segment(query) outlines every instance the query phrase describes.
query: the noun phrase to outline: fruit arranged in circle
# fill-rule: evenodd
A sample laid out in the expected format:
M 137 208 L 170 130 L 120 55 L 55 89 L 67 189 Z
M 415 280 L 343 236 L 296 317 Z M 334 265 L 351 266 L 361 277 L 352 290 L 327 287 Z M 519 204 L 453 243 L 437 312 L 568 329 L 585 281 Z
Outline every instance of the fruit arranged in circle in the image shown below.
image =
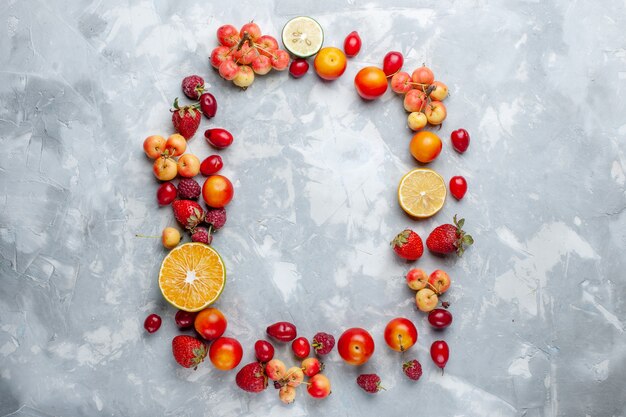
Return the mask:
M 159 287 L 165 299 L 176 308 L 187 311 L 199 311 L 205 308 L 218 299 L 222 292 L 225 284 L 226 274 L 224 263 L 218 253 L 210 246 L 200 243 L 190 242 L 177 247 L 168 253 L 163 260 L 159 273 Z
M 391 243 L 394 251 L 399 257 L 410 261 L 414 261 L 420 258 L 423 253 L 423 243 L 421 237 L 416 233 L 410 229 L 406 229 L 398 234 Z
M 172 353 L 177 363 L 186 368 L 195 368 L 203 361 L 207 354 L 206 345 L 200 340 L 194 337 L 186 335 L 177 335 L 172 341 Z
M 242 39 L 246 33 L 248 34 L 253 41 L 255 41 L 261 37 L 262 33 L 260 28 L 257 24 L 253 22 L 249 22 L 249 23 L 244 24 L 240 30 L 239 34 Z
M 346 56 L 351 58 L 357 55 L 360 51 L 362 44 L 362 42 L 358 32 L 354 31 L 347 35 L 344 41 L 343 48 Z
M 157 331 L 160 327 L 162 323 L 162 320 L 160 316 L 156 314 L 149 314 L 151 315 L 147 316 L 144 322 L 144 326 L 145 330 L 149 333 L 153 333 Z
M 449 348 L 446 342 L 442 340 L 439 340 L 432 343 L 430 350 L 431 357 L 433 361 L 439 368 L 444 369 L 449 359 Z
M 168 137 L 165 146 L 165 150 L 170 157 L 174 156 L 174 157 L 182 155 L 186 151 L 187 145 L 187 141 L 182 135 L 178 134 L 173 134 Z
M 241 344 L 236 339 L 227 337 L 220 337 L 212 342 L 209 349 L 209 357 L 213 365 L 219 370 L 226 371 L 233 369 L 240 363 L 243 356 L 243 350 Z
M 297 331 L 296 326 L 291 323 L 287 322 L 278 322 L 271 325 L 266 328 L 266 332 L 268 335 L 276 340 L 283 342 L 289 342 L 294 340 L 297 335 Z
M 443 82 L 437 81 L 435 81 L 430 85 L 434 87 L 434 88 L 430 94 L 431 99 L 439 101 L 442 101 L 447 97 L 448 93 L 448 88 Z
M 181 239 L 181 235 L 177 228 L 171 227 L 167 227 L 163 229 L 161 238 L 163 246 L 168 249 L 172 249 L 177 246 L 180 242 Z
M 457 220 L 456 215 L 453 218 L 453 224 L 444 224 L 436 227 L 429 235 L 426 241 L 427 246 L 430 251 L 436 253 L 445 254 L 456 252 L 459 257 L 463 254 L 466 248 L 474 243 L 472 236 L 467 234 L 463 229 L 465 220 L 461 219 Z
M 406 111 L 410 113 L 417 112 L 422 112 L 427 106 L 427 102 L 428 98 L 426 94 L 422 91 L 415 89 L 410 89 L 405 95 L 403 101 L 403 105 Z
M 432 289 L 440 295 L 446 292 L 449 288 L 451 284 L 451 281 L 448 274 L 444 270 L 437 269 L 430 274 L 428 281 L 430 288 Z
M 297 358 L 302 359 L 306 358 L 309 354 L 311 350 L 311 346 L 308 340 L 304 337 L 299 337 L 294 339 L 291 346 L 294 354 Z
M 255 74 L 251 67 L 246 65 L 240 65 L 237 72 L 232 80 L 235 85 L 244 89 L 251 85 L 254 82 Z
M 451 324 L 453 319 L 451 314 L 448 310 L 444 309 L 439 309 L 439 308 L 431 311 L 428 315 L 428 321 L 431 326 L 437 329 L 443 329 L 447 327 Z
M 157 158 L 154 162 L 153 167 L 153 171 L 156 178 L 162 181 L 169 181 L 175 178 L 178 173 L 178 169 L 176 161 L 171 158 L 162 156 Z
M 275 350 L 273 346 L 270 342 L 263 340 L 257 340 L 254 346 L 256 359 L 261 362 L 266 363 L 273 359 Z
M 279 398 L 282 402 L 286 404 L 290 404 L 294 402 L 295 400 L 296 394 L 296 390 L 293 386 L 285 385 L 279 388 Z
M 409 114 L 407 120 L 407 124 L 410 129 L 414 131 L 418 131 L 422 129 L 427 125 L 428 121 L 426 115 L 422 111 L 418 112 L 413 112 Z
M 323 364 L 317 358 L 311 357 L 303 360 L 301 366 L 305 376 L 311 377 L 317 374 L 323 370 Z
M 187 178 L 191 178 L 195 176 L 199 173 L 200 169 L 200 161 L 196 155 L 190 154 L 184 154 L 179 158 L 177 163 L 178 167 L 178 174 L 183 177 Z
M 157 200 L 160 205 L 168 205 L 175 200 L 177 194 L 177 190 L 175 186 L 170 182 L 163 182 L 157 190 Z
M 262 366 L 259 362 L 253 362 L 246 365 L 239 370 L 236 376 L 236 383 L 238 387 L 247 392 L 258 393 L 267 388 L 267 379 Z
M 445 106 L 442 102 L 433 100 L 425 106 L 424 112 L 426 116 L 429 123 L 433 125 L 440 125 L 445 119 L 447 115 L 447 111 Z
M 166 140 L 161 136 L 157 135 L 153 135 L 148 137 L 144 140 L 143 147 L 144 151 L 149 158 L 155 159 L 161 156 L 165 150 L 166 144 Z
M 229 24 L 221 26 L 217 30 L 217 34 L 218 42 L 222 45 L 229 47 L 235 46 L 239 42 L 240 38 L 240 31 L 234 26 Z
M 417 268 L 413 268 L 408 271 L 406 275 L 407 284 L 409 288 L 416 291 L 420 290 L 428 285 L 428 276 L 424 270 Z
M 333 47 L 323 47 L 317 54 L 314 60 L 314 68 L 319 77 L 326 80 L 334 80 L 340 77 L 344 73 L 347 66 L 347 60 L 345 54 L 337 48 Z
M 412 90 L 413 88 L 411 76 L 407 73 L 401 71 L 394 74 L 391 79 L 391 89 L 396 93 L 401 94 L 405 94 Z
M 380 69 L 374 66 L 370 66 L 361 69 L 355 77 L 354 83 L 358 93 L 363 99 L 372 100 L 381 96 L 386 92 L 388 85 L 385 73 Z
M 424 312 L 429 312 L 433 310 L 437 306 L 438 300 L 438 296 L 436 292 L 429 288 L 423 288 L 416 293 L 416 304 L 418 309 Z
M 311 397 L 315 398 L 320 399 L 326 398 L 331 392 L 331 385 L 329 380 L 324 374 L 318 373 L 309 379 L 307 387 L 307 391 Z
M 227 327 L 227 319 L 219 309 L 215 308 L 206 308 L 199 312 L 196 316 L 194 323 L 195 330 L 206 340 L 215 340 L 223 335 Z
M 221 128 L 212 128 L 205 131 L 204 135 L 208 143 L 212 146 L 216 148 L 221 149 L 226 148 L 231 145 L 234 139 L 232 134 L 228 130 Z
M 385 56 L 383 60 L 383 70 L 386 76 L 391 76 L 399 72 L 404 64 L 404 60 L 403 56 L 400 52 L 394 51 L 389 51 Z
M 367 330 L 360 328 L 350 328 L 343 332 L 338 341 L 338 352 L 344 361 L 351 365 L 361 365 L 367 362 L 373 354 L 375 349 L 375 346 L 373 338 Z
M 421 131 L 414 135 L 410 143 L 410 151 L 413 157 L 418 161 L 422 163 L 427 163 L 431 162 L 438 157 L 442 149 L 442 141 L 435 133 L 427 131 Z
M 197 314 L 196 312 L 189 312 L 182 310 L 178 310 L 175 316 L 175 322 L 178 328 L 182 330 L 188 329 L 194 326 L 195 318 Z
M 418 88 L 424 89 L 431 85 L 434 81 L 434 75 L 432 71 L 427 66 L 422 66 L 414 70 L 412 74 L 412 82 L 419 84 Z
M 381 378 L 376 374 L 362 374 L 357 377 L 356 381 L 357 385 L 363 389 L 366 393 L 374 394 L 384 389 L 381 385 Z
M 304 379 L 304 375 L 303 370 L 299 367 L 295 366 L 290 368 L 286 371 L 285 376 L 283 379 L 289 386 L 296 387 L 302 383 Z
M 200 173 L 205 176 L 209 176 L 215 174 L 221 170 L 223 166 L 223 161 L 220 155 L 211 155 L 206 158 L 202 162 L 200 166 Z
M 391 320 L 385 327 L 384 334 L 385 341 L 392 350 L 403 352 L 410 348 L 417 342 L 418 334 L 416 327 L 409 319 L 399 317 Z
M 398 200 L 400 205 L 405 212 L 411 216 L 418 218 L 426 218 L 435 214 L 442 208 L 445 201 L 447 191 L 443 178 L 433 170 L 422 168 L 417 168 L 406 174 L 401 180 L 398 189 Z
M 277 359 L 271 359 L 265 366 L 265 373 L 269 379 L 275 381 L 279 381 L 285 377 L 286 373 L 286 366 L 281 360 Z
M 466 130 L 461 128 L 453 131 L 450 136 L 453 148 L 460 153 L 464 153 L 467 149 L 469 145 L 470 141 L 470 135 Z
M 225 177 L 221 175 L 210 175 L 205 181 L 203 185 L 202 192 L 203 200 L 209 207 L 218 208 L 223 208 L 232 200 L 234 193 L 234 189 L 232 183 Z
M 309 68 L 309 64 L 305 58 L 299 58 L 292 61 L 289 67 L 289 73 L 295 78 L 300 78 L 307 73 Z
M 282 33 L 282 41 L 285 49 L 295 56 L 301 58 L 307 58 L 316 54 L 322 47 L 324 36 L 322 28 L 317 21 L 309 17 L 299 16 L 288 21 L 283 28 Z
M 462 199 L 467 191 L 467 183 L 464 177 L 460 176 L 455 176 L 450 179 L 449 186 L 451 194 L 458 200 Z

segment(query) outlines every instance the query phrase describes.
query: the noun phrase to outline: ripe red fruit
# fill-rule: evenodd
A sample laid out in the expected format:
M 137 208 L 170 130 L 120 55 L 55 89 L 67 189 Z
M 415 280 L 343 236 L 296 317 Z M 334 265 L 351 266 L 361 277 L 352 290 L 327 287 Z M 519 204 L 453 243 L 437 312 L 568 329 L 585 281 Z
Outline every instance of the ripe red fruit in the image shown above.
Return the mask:
M 162 320 L 160 316 L 156 314 L 151 314 L 145 319 L 144 324 L 144 326 L 145 330 L 149 333 L 153 333 L 157 331 L 160 327 L 162 322 Z
M 452 145 L 455 150 L 460 153 L 464 153 L 467 149 L 469 145 L 470 141 L 470 136 L 468 132 L 464 129 L 454 130 L 451 134 L 451 139 Z
M 178 328 L 182 330 L 190 328 L 194 325 L 194 321 L 197 314 L 196 312 L 188 312 L 183 310 L 179 310 L 175 316 L 175 322 Z
M 195 330 L 197 331 L 200 336 L 207 340 L 214 340 L 222 336 L 226 330 L 227 326 L 227 320 L 223 313 L 218 308 L 209 307 L 199 312 L 196 317 L 194 323 Z
M 196 227 L 191 235 L 191 238 L 192 242 L 196 242 L 203 243 L 209 245 L 211 244 L 213 237 L 212 237 L 207 229 L 203 227 Z
M 449 186 L 450 191 L 453 196 L 458 200 L 463 198 L 467 190 L 467 183 L 464 177 L 460 176 L 455 176 L 450 179 Z
M 375 349 L 375 344 L 371 335 L 367 330 L 360 328 L 350 328 L 345 331 L 339 338 L 337 346 L 340 357 L 349 364 L 357 366 L 366 363 L 374 353 Z
M 297 331 L 296 327 L 292 323 L 286 322 L 277 322 L 267 327 L 266 331 L 268 335 L 279 341 L 284 342 L 289 342 L 295 339 L 297 335 Z
M 446 365 L 449 358 L 449 348 L 446 342 L 442 340 L 434 341 L 430 349 L 431 357 L 433 361 L 437 366 L 443 370 Z
M 445 254 L 456 252 L 458 256 L 461 256 L 464 252 L 466 248 L 474 243 L 473 238 L 464 232 L 462 228 L 464 224 L 464 218 L 457 221 L 456 214 L 453 219 L 454 224 L 446 224 L 436 227 L 429 235 L 426 241 L 426 245 L 431 252 Z
M 257 340 L 254 346 L 255 351 L 255 355 L 258 361 L 265 363 L 270 361 L 274 356 L 275 351 L 273 346 L 270 342 L 263 340 Z
M 300 337 L 293 340 L 291 347 L 294 354 L 297 358 L 302 359 L 307 358 L 311 350 L 311 347 L 308 340 L 304 337 Z
M 184 227 L 189 230 L 193 229 L 204 220 L 204 211 L 200 205 L 196 202 L 191 200 L 175 200 L 172 204 L 172 206 L 176 220 Z
M 157 194 L 157 200 L 160 205 L 167 205 L 174 201 L 177 195 L 177 190 L 175 186 L 170 182 L 165 182 L 158 187 Z
M 303 58 L 297 58 L 299 59 L 294 59 L 291 63 L 289 67 L 289 73 L 295 78 L 300 78 L 307 73 L 309 68 L 309 64 L 307 60 Z
M 205 83 L 202 77 L 195 75 L 191 75 L 184 78 L 181 84 L 183 92 L 189 99 L 196 100 L 198 99 L 204 90 Z
M 196 200 L 199 198 L 201 191 L 200 185 L 192 178 L 183 178 L 179 181 L 178 188 L 178 197 L 181 199 L 192 200 Z
M 221 156 L 217 155 L 211 155 L 204 160 L 203 160 L 200 166 L 200 173 L 205 176 L 209 176 L 215 174 L 220 171 L 223 166 L 223 162 Z
M 428 315 L 428 321 L 432 327 L 438 329 L 442 329 L 448 327 L 452 322 L 453 318 L 451 314 L 448 310 L 444 309 L 433 309 Z
M 214 96 L 210 93 L 203 93 L 200 97 L 199 101 L 200 105 L 201 112 L 206 116 L 204 117 L 210 118 L 214 117 L 217 111 L 217 102 Z
M 172 341 L 172 350 L 175 360 L 182 366 L 186 368 L 194 367 L 194 369 L 203 361 L 207 354 L 207 349 L 205 344 L 197 338 L 186 335 L 178 335 Z
M 397 235 L 391 243 L 392 246 L 396 254 L 400 257 L 407 260 L 414 261 L 420 258 L 423 253 L 423 245 L 421 237 L 416 233 L 410 229 L 406 229 Z
M 325 355 L 331 352 L 335 344 L 335 340 L 333 336 L 327 333 L 323 332 L 319 332 L 312 338 L 312 345 L 314 349 L 316 354 L 321 355 Z
M 221 128 L 214 128 L 206 130 L 204 134 L 206 139 L 209 144 L 219 149 L 225 148 L 231 145 L 234 139 L 232 134 L 226 130 Z
M 302 364 L 302 369 L 305 376 L 311 377 L 323 371 L 324 367 L 323 363 L 321 363 L 318 359 L 314 357 L 310 357 L 303 360 Z
M 359 386 L 364 390 L 369 393 L 373 394 L 385 388 L 381 387 L 381 380 L 379 376 L 375 374 L 362 374 L 357 377 L 356 381 Z
M 413 380 L 419 380 L 422 375 L 422 369 L 421 365 L 419 361 L 415 360 L 408 361 L 403 364 L 403 370 L 407 377 Z
M 180 107 L 178 101 L 177 97 L 174 102 L 172 113 L 172 120 L 175 130 L 187 140 L 191 138 L 196 132 L 200 124 L 201 118 L 200 112 L 199 112 L 192 106 L 186 106 Z
M 211 225 L 214 230 L 220 229 L 225 225 L 227 218 L 225 209 L 221 208 L 216 209 L 210 209 L 206 211 L 205 218 L 205 222 Z
M 391 76 L 396 73 L 402 68 L 404 61 L 403 55 L 399 52 L 395 51 L 391 51 L 385 55 L 383 62 L 383 70 L 386 76 Z
M 236 384 L 242 389 L 248 392 L 258 393 L 264 390 L 267 386 L 267 378 L 264 372 L 263 367 L 259 362 L 254 362 L 246 365 L 240 369 L 236 376 Z
M 344 51 L 347 57 L 352 57 L 356 56 L 359 52 L 361 48 L 362 43 L 359 35 L 355 30 L 347 35 L 344 41 Z

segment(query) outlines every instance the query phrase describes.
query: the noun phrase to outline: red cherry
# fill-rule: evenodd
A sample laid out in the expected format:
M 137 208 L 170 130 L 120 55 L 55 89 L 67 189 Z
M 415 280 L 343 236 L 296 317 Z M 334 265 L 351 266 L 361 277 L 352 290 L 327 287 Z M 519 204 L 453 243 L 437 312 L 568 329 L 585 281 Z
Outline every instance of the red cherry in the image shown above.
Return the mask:
M 290 65 L 289 69 L 289 73 L 295 78 L 300 78 L 306 74 L 309 68 L 309 64 L 306 59 L 300 58 L 293 60 Z
M 160 327 L 162 322 L 161 318 L 159 315 L 155 314 L 151 314 L 145 319 L 144 323 L 144 327 L 147 332 L 152 333 L 156 332 Z
M 451 139 L 452 145 L 455 150 L 460 153 L 464 153 L 467 149 L 469 145 L 470 141 L 470 136 L 468 132 L 464 129 L 454 130 L 451 134 Z
M 213 175 L 220 171 L 223 166 L 223 162 L 221 156 L 217 155 L 211 155 L 201 162 L 200 171 L 202 175 L 207 176 Z
M 217 102 L 214 96 L 210 93 L 203 93 L 200 97 L 199 101 L 200 103 L 200 108 L 202 112 L 206 117 L 210 119 L 210 118 L 214 117 L 217 111 Z
M 264 340 L 257 340 L 254 346 L 255 351 L 255 355 L 258 361 L 266 363 L 273 359 L 274 355 L 274 349 L 273 345 L 269 342 Z
M 188 312 L 183 310 L 179 310 L 175 316 L 175 322 L 178 328 L 182 330 L 187 329 L 193 327 L 195 319 L 197 312 Z
M 433 342 L 430 349 L 431 357 L 433 361 L 437 366 L 443 370 L 449 358 L 449 348 L 446 342 L 441 340 Z
M 344 50 L 345 54 L 349 57 L 353 57 L 357 55 L 361 48 L 362 43 L 359 34 L 355 31 L 348 34 L 344 41 Z
M 463 198 L 467 190 L 467 183 L 464 177 L 460 176 L 455 176 L 450 179 L 449 186 L 450 191 L 453 196 L 458 200 Z
M 295 356 L 301 359 L 307 358 L 310 353 L 311 347 L 309 341 L 304 337 L 300 337 L 292 341 L 292 349 Z
M 403 55 L 399 52 L 395 51 L 391 51 L 385 55 L 383 62 L 383 71 L 386 76 L 390 76 L 398 72 L 402 68 L 404 61 Z
M 205 131 L 205 136 L 208 143 L 213 146 L 219 149 L 227 147 L 231 145 L 233 141 L 233 135 L 225 129 L 219 128 L 213 128 Z
M 437 329 L 442 329 L 447 327 L 451 324 L 453 319 L 451 314 L 448 310 L 444 309 L 433 309 L 428 315 L 428 320 L 431 326 Z
M 161 184 L 157 191 L 157 200 L 160 205 L 167 205 L 174 201 L 177 195 L 177 190 L 175 186 L 170 182 L 166 182 Z

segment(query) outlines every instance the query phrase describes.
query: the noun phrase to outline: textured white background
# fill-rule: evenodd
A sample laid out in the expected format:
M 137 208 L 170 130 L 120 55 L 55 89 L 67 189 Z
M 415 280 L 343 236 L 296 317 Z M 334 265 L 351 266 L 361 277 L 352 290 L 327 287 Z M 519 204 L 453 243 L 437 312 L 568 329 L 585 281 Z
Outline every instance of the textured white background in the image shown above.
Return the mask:
M 624 416 L 626 363 L 625 176 L 626 103 L 626 18 L 624 2 L 422 1 L 417 9 L 413 1 L 222 2 L 190 1 L 11 1 L 0 4 L 0 337 L 0 415 L 31 416 L 120 415 L 134 416 L 405 415 L 478 416 Z M 380 373 L 388 390 L 374 397 L 362 393 L 353 381 L 359 371 L 342 363 L 335 350 L 326 364 L 334 392 L 326 401 L 314 401 L 301 390 L 295 405 L 283 407 L 272 388 L 255 397 L 237 389 L 233 373 L 218 372 L 205 362 L 196 372 L 178 367 L 171 358 L 170 341 L 176 333 L 172 311 L 159 295 L 155 277 L 164 251 L 157 240 L 135 238 L 135 233 L 156 234 L 174 222 L 170 209 L 156 206 L 156 183 L 141 147 L 144 136 L 172 133 L 168 110 L 183 76 L 193 73 L 203 75 L 219 102 L 218 117 L 204 124 L 188 148 L 202 158 L 211 153 L 201 134 L 209 126 L 223 126 L 235 134 L 235 144 L 223 153 L 225 171 L 237 187 L 226 227 L 216 236 L 214 246 L 223 256 L 229 271 L 228 284 L 217 305 L 229 318 L 228 334 L 243 342 L 246 363 L 253 359 L 252 345 L 271 321 L 291 320 L 307 338 L 321 330 L 338 335 L 349 326 L 369 328 L 378 344 L 375 356 L 361 371 Z M 437 217 L 419 222 L 408 219 L 396 204 L 395 189 L 401 176 L 416 165 L 407 150 L 410 137 L 401 100 L 390 92 L 374 103 L 361 102 L 352 86 L 353 75 L 364 65 L 378 64 L 389 49 L 403 52 L 409 70 L 426 61 L 449 87 L 448 117 L 440 133 L 445 142 L 441 156 L 430 165 L 447 179 L 460 173 L 468 179 L 469 191 L 462 203 L 450 199 Z M 287 18 L 300 14 L 313 15 L 325 28 L 326 44 L 340 46 L 347 32 L 359 30 L 364 47 L 341 79 L 327 84 L 311 73 L 298 81 L 281 72 L 259 78 L 245 93 L 220 80 L 206 63 L 219 25 L 256 20 L 265 32 L 277 36 Z M 394 257 L 387 243 L 403 228 L 412 227 L 424 237 L 437 224 L 449 221 L 455 212 L 464 217 L 477 243 L 462 259 L 443 259 L 426 254 L 416 265 L 428 270 L 446 268 L 454 282 L 447 297 L 456 320 L 444 333 L 434 333 L 416 310 L 402 277 L 409 266 Z M 403 359 L 420 358 L 425 374 L 417 384 L 406 379 L 400 369 L 402 358 L 385 347 L 381 334 L 388 319 L 403 315 L 416 321 L 421 339 Z M 450 344 L 451 358 L 444 377 L 431 364 L 427 348 L 439 337 Z M 449 133 L 460 126 L 470 130 L 473 144 L 464 156 L 451 151 Z M 165 318 L 160 332 L 149 336 L 142 329 L 143 318 L 153 311 Z M 286 347 L 277 354 L 291 363 Z

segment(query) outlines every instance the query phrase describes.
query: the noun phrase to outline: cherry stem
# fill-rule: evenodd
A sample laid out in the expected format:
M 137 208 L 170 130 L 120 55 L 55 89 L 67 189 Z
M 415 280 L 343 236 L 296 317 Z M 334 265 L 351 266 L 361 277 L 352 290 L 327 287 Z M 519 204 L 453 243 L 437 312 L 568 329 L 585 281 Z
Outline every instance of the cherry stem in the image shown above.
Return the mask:
M 269 54 L 275 59 L 277 59 L 277 56 L 272 53 L 273 52 L 269 50 L 260 46 L 259 45 L 259 44 L 253 42 L 253 47 L 258 49 Z
M 140 238 L 160 238 L 160 236 L 155 236 L 139 234 L 135 234 L 135 237 Z

